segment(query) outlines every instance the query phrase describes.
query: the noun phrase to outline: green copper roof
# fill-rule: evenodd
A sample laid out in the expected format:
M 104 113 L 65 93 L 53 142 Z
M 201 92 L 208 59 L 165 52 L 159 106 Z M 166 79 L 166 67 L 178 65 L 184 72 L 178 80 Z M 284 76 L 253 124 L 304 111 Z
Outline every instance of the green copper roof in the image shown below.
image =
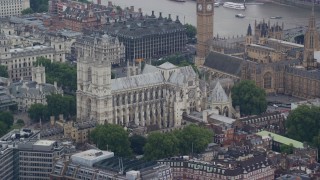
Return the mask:
M 257 133 L 256 134 L 263 137 L 264 136 L 268 136 L 270 135 L 273 139 L 275 141 L 283 144 L 288 145 L 292 144 L 294 146 L 292 147 L 299 148 L 303 148 L 303 143 L 300 142 L 283 136 L 270 132 L 266 131 L 261 131 Z

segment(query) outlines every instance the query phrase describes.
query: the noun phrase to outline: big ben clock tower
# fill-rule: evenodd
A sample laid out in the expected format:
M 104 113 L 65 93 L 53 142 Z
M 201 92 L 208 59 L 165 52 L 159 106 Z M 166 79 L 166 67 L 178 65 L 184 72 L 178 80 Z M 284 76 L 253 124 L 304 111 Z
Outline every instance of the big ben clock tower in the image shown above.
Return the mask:
M 203 65 L 206 55 L 207 56 L 209 52 L 209 42 L 214 39 L 213 38 L 213 21 L 214 9 L 213 4 L 214 6 L 214 0 L 197 0 L 197 49 L 197 53 L 195 61 L 195 65 L 199 66 Z

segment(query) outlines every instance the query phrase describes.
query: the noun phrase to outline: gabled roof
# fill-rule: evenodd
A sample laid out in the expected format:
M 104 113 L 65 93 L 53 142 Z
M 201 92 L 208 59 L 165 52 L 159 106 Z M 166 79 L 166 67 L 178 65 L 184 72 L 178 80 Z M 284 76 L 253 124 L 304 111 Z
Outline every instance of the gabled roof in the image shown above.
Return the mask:
M 220 71 L 220 72 L 236 76 L 238 76 L 239 78 L 241 69 L 244 60 L 241 59 L 233 56 L 227 55 L 221 53 L 215 52 L 210 52 L 208 56 L 206 58 L 204 64 L 204 66 L 213 69 Z
M 151 73 L 159 71 L 158 70 L 158 68 L 152 65 L 147 64 L 146 63 L 142 72 L 142 74 Z
M 173 69 L 177 67 L 178 66 L 176 66 L 169 62 L 166 62 L 164 63 L 159 66 L 158 67 L 162 69 Z
M 191 78 L 195 78 L 197 75 L 195 71 L 193 70 L 192 66 L 183 66 L 185 67 L 180 67 L 172 73 L 169 79 L 167 80 L 171 83 L 179 85 L 183 85 L 183 84 L 187 83 L 188 79 Z
M 120 78 L 114 79 L 113 78 L 111 82 L 112 84 L 112 91 L 123 90 L 127 89 L 136 88 L 140 87 L 141 88 L 145 86 L 148 86 L 163 83 L 164 81 L 164 79 L 161 73 L 159 72 L 153 72 L 155 73 L 150 73 L 137 75 L 133 76 Z
M 229 100 L 227 95 L 226 93 L 222 87 L 219 81 L 217 81 L 216 85 L 212 92 L 212 102 L 228 102 L 228 100 Z

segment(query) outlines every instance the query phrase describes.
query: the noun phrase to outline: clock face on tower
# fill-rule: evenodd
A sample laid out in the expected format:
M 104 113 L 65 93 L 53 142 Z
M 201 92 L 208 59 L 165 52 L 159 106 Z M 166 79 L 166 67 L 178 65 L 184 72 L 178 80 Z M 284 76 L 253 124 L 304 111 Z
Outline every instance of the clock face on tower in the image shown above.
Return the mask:
M 212 9 L 212 4 L 208 4 L 207 7 L 207 11 L 211 11 Z
M 202 11 L 202 4 L 198 4 L 198 11 Z

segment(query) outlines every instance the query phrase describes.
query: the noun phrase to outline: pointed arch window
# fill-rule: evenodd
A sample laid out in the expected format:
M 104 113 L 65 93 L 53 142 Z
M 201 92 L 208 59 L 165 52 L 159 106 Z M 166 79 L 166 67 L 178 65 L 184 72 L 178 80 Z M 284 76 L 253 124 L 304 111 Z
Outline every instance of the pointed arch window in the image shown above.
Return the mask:
M 272 76 L 270 72 L 269 72 L 265 74 L 263 78 L 264 80 L 264 89 L 271 89 L 272 87 Z

